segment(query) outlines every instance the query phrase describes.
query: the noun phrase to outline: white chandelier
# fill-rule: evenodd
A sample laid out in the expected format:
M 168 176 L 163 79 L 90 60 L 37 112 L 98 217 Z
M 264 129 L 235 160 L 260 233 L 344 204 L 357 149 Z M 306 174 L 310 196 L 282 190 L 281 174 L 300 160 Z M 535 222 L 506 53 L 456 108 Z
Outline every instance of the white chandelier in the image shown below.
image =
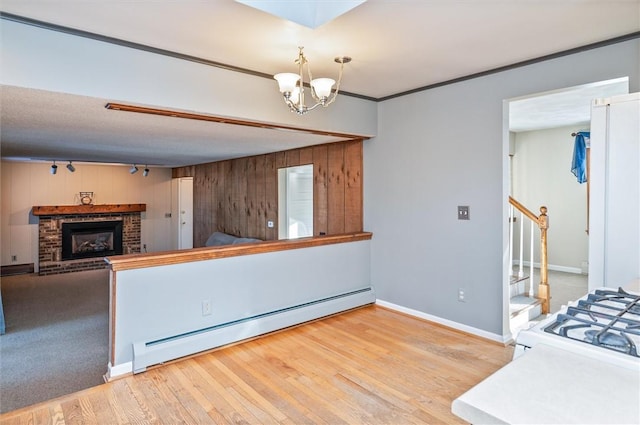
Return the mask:
M 337 84 L 336 81 L 330 78 L 321 78 L 313 79 L 310 67 L 308 61 L 303 53 L 303 47 L 299 47 L 299 54 L 295 62 L 298 66 L 299 70 L 299 74 L 291 73 L 280 73 L 273 76 L 278 82 L 280 91 L 283 95 L 285 103 L 289 107 L 290 111 L 295 112 L 299 115 L 303 115 L 319 106 L 326 107 L 335 101 L 340 87 L 344 64 L 350 62 L 352 58 L 344 56 L 335 58 L 335 62 L 340 63 L 340 69 Z M 316 103 L 310 107 L 306 107 L 305 102 L 304 81 L 303 68 L 306 63 L 310 85 L 310 91 L 312 96 Z M 332 87 L 336 84 L 336 88 L 332 96 Z

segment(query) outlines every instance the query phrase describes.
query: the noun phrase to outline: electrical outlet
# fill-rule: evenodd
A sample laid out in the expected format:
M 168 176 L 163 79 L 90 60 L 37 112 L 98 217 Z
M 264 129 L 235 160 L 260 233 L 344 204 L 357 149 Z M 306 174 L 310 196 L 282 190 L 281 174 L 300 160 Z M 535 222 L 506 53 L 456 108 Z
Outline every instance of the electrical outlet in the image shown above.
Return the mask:
M 11 261 L 13 262 L 17 262 L 17 255 L 12 255 L 11 257 Z
M 211 301 L 207 299 L 202 301 L 202 315 L 204 316 L 211 315 Z
M 465 293 L 464 288 L 459 288 L 458 291 L 458 301 L 461 302 L 465 302 Z
M 267 227 L 269 228 L 273 228 L 274 226 L 274 222 L 272 221 L 267 221 Z
M 586 275 L 587 274 L 588 274 L 589 265 L 588 262 L 582 262 L 581 265 L 581 273 Z

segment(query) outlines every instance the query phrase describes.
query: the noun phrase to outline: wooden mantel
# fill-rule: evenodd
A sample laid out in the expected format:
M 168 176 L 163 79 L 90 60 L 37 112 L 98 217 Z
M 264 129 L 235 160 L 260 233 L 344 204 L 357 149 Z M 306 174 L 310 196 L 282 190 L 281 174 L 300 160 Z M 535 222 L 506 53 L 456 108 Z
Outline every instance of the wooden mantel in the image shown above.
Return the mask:
M 32 206 L 32 214 L 35 216 L 73 215 L 82 214 L 94 214 L 117 213 L 125 213 L 142 212 L 146 211 L 146 204 L 104 204 L 100 205 L 72 205 L 50 206 Z

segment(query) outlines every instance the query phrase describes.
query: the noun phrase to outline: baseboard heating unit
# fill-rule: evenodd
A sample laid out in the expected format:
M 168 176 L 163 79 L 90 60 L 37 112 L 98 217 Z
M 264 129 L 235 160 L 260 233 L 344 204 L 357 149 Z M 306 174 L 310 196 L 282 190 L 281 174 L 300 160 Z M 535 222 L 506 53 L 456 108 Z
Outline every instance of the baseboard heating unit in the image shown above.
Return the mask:
M 253 316 L 240 318 L 236 320 L 181 334 L 155 339 L 151 341 L 142 341 L 133 344 L 133 373 L 144 372 L 147 367 L 201 352 L 271 332 L 372 303 L 376 302 L 375 293 L 371 286 L 361 289 L 272 311 Z

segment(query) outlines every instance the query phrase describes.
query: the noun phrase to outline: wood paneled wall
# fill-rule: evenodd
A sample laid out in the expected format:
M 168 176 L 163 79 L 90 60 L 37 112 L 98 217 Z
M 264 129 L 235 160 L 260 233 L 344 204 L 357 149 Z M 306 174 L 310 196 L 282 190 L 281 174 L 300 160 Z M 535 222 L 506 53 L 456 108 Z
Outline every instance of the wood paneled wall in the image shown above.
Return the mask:
M 265 240 L 278 240 L 278 210 L 277 170 L 283 167 L 314 164 L 314 235 L 330 235 L 363 231 L 363 140 L 358 140 L 327 144 L 249 157 L 203 164 L 173 169 L 173 177 L 194 177 L 194 248 L 203 246 L 210 234 L 219 231 L 243 237 L 253 237 Z M 274 228 L 268 228 L 266 221 L 274 221 Z

